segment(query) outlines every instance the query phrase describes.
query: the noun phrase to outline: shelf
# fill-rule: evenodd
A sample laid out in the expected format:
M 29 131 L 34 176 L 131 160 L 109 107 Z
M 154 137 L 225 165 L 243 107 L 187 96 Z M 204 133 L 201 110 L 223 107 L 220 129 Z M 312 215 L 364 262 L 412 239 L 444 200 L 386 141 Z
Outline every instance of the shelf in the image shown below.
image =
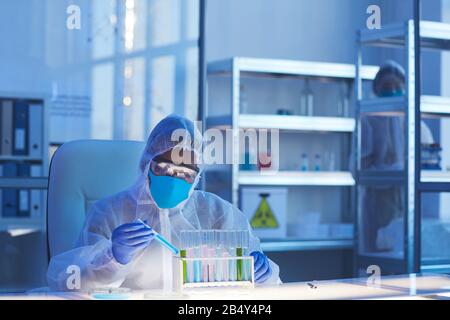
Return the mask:
M 238 183 L 242 185 L 255 185 L 278 186 L 352 186 L 356 183 L 350 172 L 311 172 L 289 171 L 282 171 L 274 173 L 266 172 L 239 171 Z
M 361 100 L 359 103 L 361 113 L 368 113 L 383 116 L 398 116 L 404 114 L 406 103 L 407 105 L 406 97 L 402 96 L 400 97 L 395 97 L 377 98 Z M 426 116 L 440 116 L 438 115 L 450 116 L 450 98 L 446 97 L 423 95 L 421 98 L 421 112 Z
M 41 231 L 43 227 L 42 224 L 42 217 L 35 217 L 29 218 L 31 217 L 12 218 L 8 218 L 0 217 L 0 231 L 5 232 L 9 232 L 13 236 L 20 235 L 33 232 Z
M 318 250 L 345 249 L 352 249 L 354 244 L 352 238 L 347 240 L 297 240 L 269 241 L 269 240 L 261 242 L 261 247 L 263 251 L 268 252 L 276 252 L 295 251 Z
M 359 170 L 358 173 L 359 182 L 361 186 L 372 186 L 397 185 L 401 185 L 406 180 L 406 175 L 405 171 L 399 170 L 391 170 L 375 169 L 370 170 Z
M 265 59 L 241 57 L 237 57 L 209 63 L 207 68 L 209 74 L 214 73 L 230 73 L 233 69 L 233 65 L 242 72 L 264 73 L 286 75 L 310 76 L 354 79 L 356 75 L 356 70 L 354 65 L 333 63 L 314 62 L 289 60 Z M 363 66 L 361 70 L 361 75 L 362 79 L 373 80 L 379 69 L 379 66 Z
M 40 158 L 25 156 L 21 156 L 5 155 L 1 155 L 0 158 L 0 162 L 9 161 L 22 161 L 39 162 L 43 162 L 43 160 L 44 159 Z
M 379 30 L 362 29 L 360 32 L 360 42 L 366 44 L 376 46 L 383 46 L 394 47 L 405 46 L 405 41 L 408 29 L 408 24 L 413 25 L 413 20 L 410 20 L 404 23 L 401 23 L 384 26 Z M 420 24 L 421 47 L 429 49 L 439 49 L 450 50 L 450 24 L 440 22 L 428 21 L 421 21 Z
M 355 127 L 355 121 L 353 118 L 335 117 L 316 117 L 281 115 L 263 115 L 241 114 L 238 121 L 239 128 L 276 129 L 290 131 L 309 131 L 332 132 L 345 132 L 350 133 L 354 131 Z M 217 117 L 211 117 L 207 119 L 207 127 L 231 127 L 231 116 L 219 116 Z
M 450 264 L 438 264 L 434 265 L 421 265 L 421 272 L 424 273 L 450 273 Z
M 421 173 L 421 182 L 430 183 L 450 183 L 450 173 L 449 171 L 429 170 L 422 170 Z
M 37 178 L 13 178 L 0 177 L 0 189 L 6 188 L 23 189 L 47 189 L 48 185 L 48 179 L 47 177 Z
M 406 103 L 406 99 L 403 95 L 398 97 L 388 97 L 368 99 L 361 100 L 359 103 L 360 111 L 362 113 L 366 113 L 375 114 L 381 116 L 391 116 L 402 115 L 404 112 Z
M 426 115 L 446 116 L 450 116 L 450 98 L 446 97 L 434 96 L 422 96 L 421 101 L 421 112 L 425 114 Z

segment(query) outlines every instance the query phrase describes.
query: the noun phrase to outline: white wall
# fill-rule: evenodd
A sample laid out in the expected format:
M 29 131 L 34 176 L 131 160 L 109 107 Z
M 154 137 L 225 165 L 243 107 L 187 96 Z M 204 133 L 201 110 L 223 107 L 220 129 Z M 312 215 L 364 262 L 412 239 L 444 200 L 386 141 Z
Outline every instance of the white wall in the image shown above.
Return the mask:
M 366 9 L 368 5 L 380 1 L 368 0 L 355 1 L 351 0 L 245 0 L 207 0 L 207 40 L 206 47 L 208 60 L 216 60 L 233 56 L 242 56 L 272 58 L 353 63 L 354 57 L 355 30 L 365 25 L 366 17 Z

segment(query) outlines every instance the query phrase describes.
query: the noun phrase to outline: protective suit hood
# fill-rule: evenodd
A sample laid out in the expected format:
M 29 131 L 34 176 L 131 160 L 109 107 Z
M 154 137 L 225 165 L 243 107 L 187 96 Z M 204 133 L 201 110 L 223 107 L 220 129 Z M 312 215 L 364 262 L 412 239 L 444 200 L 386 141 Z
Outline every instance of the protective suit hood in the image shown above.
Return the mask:
M 172 114 L 160 121 L 152 131 L 148 139 L 139 164 L 140 174 L 134 186 L 137 196 L 136 200 L 138 204 L 152 204 L 157 206 L 151 195 L 149 187 L 149 182 L 148 173 L 151 161 L 157 156 L 175 148 L 178 150 L 191 151 L 194 155 L 194 159 L 188 159 L 198 164 L 200 171 L 192 185 L 188 199 L 179 204 L 176 208 L 180 208 L 188 201 L 192 194 L 200 179 L 203 167 L 201 164 L 202 160 L 202 155 L 203 138 L 201 133 L 193 122 L 183 117 Z

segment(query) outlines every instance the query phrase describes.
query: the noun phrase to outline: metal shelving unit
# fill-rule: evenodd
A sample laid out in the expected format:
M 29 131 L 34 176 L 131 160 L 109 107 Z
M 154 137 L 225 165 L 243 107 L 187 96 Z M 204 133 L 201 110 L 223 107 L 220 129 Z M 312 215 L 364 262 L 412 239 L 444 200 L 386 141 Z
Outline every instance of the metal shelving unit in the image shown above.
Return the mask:
M 259 114 L 240 114 L 240 92 L 241 76 L 248 75 L 259 78 L 292 78 L 305 77 L 330 78 L 351 81 L 355 80 L 356 70 L 354 65 L 330 63 L 248 58 L 242 56 L 208 64 L 207 71 L 209 76 L 229 76 L 231 80 L 230 90 L 231 102 L 230 109 L 219 115 L 210 116 L 208 111 L 204 112 L 203 120 L 207 128 L 232 129 L 234 137 L 238 136 L 239 129 L 248 128 L 276 129 L 289 132 L 320 132 L 348 134 L 350 138 L 355 130 L 355 122 L 354 118 L 315 116 L 311 117 L 291 115 Z M 316 172 L 280 171 L 275 174 L 267 174 L 257 171 L 241 171 L 237 160 L 229 167 L 231 200 L 234 205 L 239 205 L 239 191 L 241 186 L 320 186 L 351 187 L 356 183 L 351 172 Z M 262 248 L 267 251 L 290 251 L 328 249 L 347 249 L 353 247 L 353 239 L 342 240 L 334 239 L 320 241 L 313 240 L 280 239 L 275 241 L 262 241 Z M 379 68 L 375 66 L 365 66 L 360 69 L 360 75 L 362 79 L 373 80 Z M 239 159 L 238 149 L 235 144 L 233 151 L 233 160 Z M 219 170 L 218 166 L 213 166 L 212 170 Z
M 380 30 L 370 30 L 364 29 L 358 32 L 358 48 L 356 64 L 357 76 L 355 83 L 355 90 L 357 101 L 356 121 L 358 136 L 358 144 L 356 159 L 357 164 L 356 183 L 357 187 L 386 185 L 403 187 L 405 215 L 403 228 L 404 232 L 404 247 L 403 255 L 394 255 L 387 253 L 374 253 L 360 252 L 361 240 L 359 228 L 363 213 L 359 212 L 357 219 L 357 236 L 355 246 L 356 268 L 364 268 L 371 264 L 377 264 L 386 272 L 417 272 L 429 270 L 449 271 L 448 264 L 426 266 L 421 259 L 421 196 L 423 192 L 450 192 L 450 173 L 437 171 L 421 170 L 420 147 L 421 118 L 433 118 L 448 117 L 450 113 L 450 99 L 445 97 L 420 95 L 420 80 L 418 66 L 420 66 L 420 50 L 450 50 L 450 24 L 426 21 L 410 20 L 402 23 L 384 27 Z M 403 170 L 395 173 L 391 172 L 361 170 L 359 163 L 361 153 L 360 118 L 361 114 L 375 114 L 385 116 L 404 116 L 404 126 L 405 148 Z M 362 63 L 362 46 L 392 47 L 401 49 L 405 51 L 406 86 L 406 93 L 404 97 L 381 98 L 362 100 L 362 74 L 360 70 Z M 418 7 L 416 7 L 416 16 L 418 17 Z M 420 26 L 419 32 L 414 31 Z
M 263 185 L 280 186 L 353 186 L 355 182 L 351 173 L 349 172 L 309 172 L 287 171 L 282 171 L 275 173 L 267 174 L 258 172 L 244 171 L 239 171 L 238 181 L 239 185 L 250 185 L 259 186 Z
M 29 217 L 4 217 L 0 216 L 0 231 L 7 231 L 13 235 L 39 231 L 45 231 L 45 203 L 46 199 L 45 194 L 48 184 L 48 179 L 45 172 L 48 168 L 48 139 L 47 135 L 48 119 L 48 111 L 47 104 L 48 98 L 45 96 L 38 96 L 34 94 L 18 93 L 11 94 L 11 93 L 0 92 L 1 99 L 6 100 L 13 100 L 17 99 L 24 100 L 37 104 L 42 105 L 42 144 L 41 149 L 42 151 L 40 156 L 10 155 L 0 155 L 0 163 L 13 162 L 26 162 L 30 164 L 41 166 L 41 176 L 17 177 L 8 177 L 0 176 L 0 190 L 5 189 L 35 190 L 41 193 L 41 206 L 39 216 L 33 215 Z
M 353 240 L 347 239 L 341 240 L 338 239 L 334 240 L 290 240 L 268 241 L 261 243 L 261 248 L 266 252 L 284 252 L 288 251 L 311 250 L 321 250 L 344 249 L 352 249 L 354 244 Z
M 276 129 L 288 131 L 309 131 L 342 132 L 353 133 L 355 126 L 355 120 L 351 118 L 329 117 L 312 117 L 289 115 L 255 115 L 241 114 L 239 117 L 239 128 Z M 232 116 L 219 116 L 217 117 L 211 117 L 207 119 L 207 126 L 213 127 L 231 127 L 232 123 Z

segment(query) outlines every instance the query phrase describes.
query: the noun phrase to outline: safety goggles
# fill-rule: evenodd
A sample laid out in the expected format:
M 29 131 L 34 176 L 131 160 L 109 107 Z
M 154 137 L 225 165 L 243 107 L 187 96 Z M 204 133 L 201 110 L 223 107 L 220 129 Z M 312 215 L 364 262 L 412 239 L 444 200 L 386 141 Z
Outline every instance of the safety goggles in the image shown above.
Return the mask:
M 184 180 L 189 183 L 193 183 L 199 172 L 199 168 L 193 165 L 178 165 L 160 157 L 155 157 L 152 161 L 150 165 L 150 169 L 151 169 L 154 175 L 161 176 L 169 176 L 179 178 Z

